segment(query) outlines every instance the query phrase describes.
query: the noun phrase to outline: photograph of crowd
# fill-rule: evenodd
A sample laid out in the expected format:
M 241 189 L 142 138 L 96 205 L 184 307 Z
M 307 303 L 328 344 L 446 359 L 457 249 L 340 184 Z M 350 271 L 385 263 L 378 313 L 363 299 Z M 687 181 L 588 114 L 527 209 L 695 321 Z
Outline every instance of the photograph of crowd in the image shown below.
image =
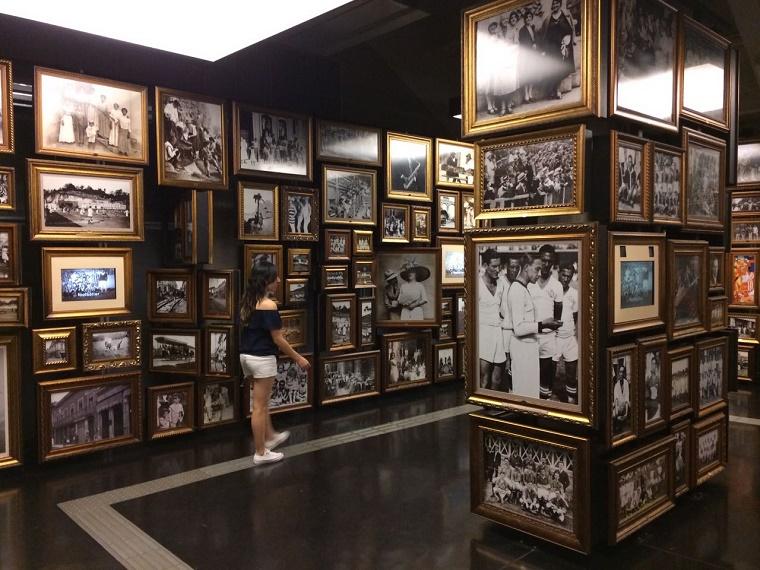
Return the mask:
M 238 111 L 239 141 L 239 167 L 241 171 L 283 175 L 306 178 L 311 178 L 310 162 L 311 158 L 311 122 L 308 118 L 295 115 L 254 111 L 239 106 Z
M 239 194 L 242 227 L 240 238 L 245 239 L 274 240 L 279 239 L 278 230 L 277 210 L 278 186 L 240 183 Z
M 454 232 L 458 231 L 459 222 L 458 224 L 459 207 L 458 200 L 459 196 L 458 193 L 451 193 L 439 191 L 438 197 L 439 231 L 448 232 Z
M 430 162 L 432 142 L 428 139 L 421 139 L 388 133 L 388 164 L 389 170 L 387 174 L 388 192 L 389 198 L 395 193 L 403 197 L 414 197 L 421 200 L 430 200 L 432 196 L 432 189 L 430 185 L 429 174 L 432 166 Z
M 111 300 L 116 299 L 117 294 L 116 287 L 116 268 L 103 268 L 61 269 L 61 295 L 62 301 L 67 302 Z M 3 275 L 3 268 L 0 264 L 0 275 Z
M 379 291 L 375 298 L 376 320 L 401 326 L 416 322 L 420 324 L 436 322 L 440 311 L 439 301 L 440 285 L 438 278 L 440 274 L 440 260 L 438 252 L 433 250 L 386 251 L 378 253 L 375 264 L 376 274 L 375 284 L 382 289 L 382 295 Z
M 431 337 L 429 333 L 399 333 L 400 337 L 388 335 L 384 338 L 384 351 L 386 390 L 397 388 L 410 384 L 430 382 L 432 378 L 431 361 Z
M 483 437 L 484 453 L 484 474 L 483 499 L 486 504 L 505 510 L 512 514 L 529 518 L 548 525 L 571 531 L 575 525 L 574 501 L 575 497 L 574 457 L 572 452 L 564 448 L 550 446 L 499 434 L 485 433 Z
M 334 160 L 352 162 L 379 166 L 382 160 L 381 155 L 381 133 L 379 129 L 325 121 L 318 121 L 317 138 L 318 160 Z
M 724 117 L 726 110 L 727 100 L 725 71 L 728 58 L 728 48 L 709 36 L 710 30 L 698 28 L 695 23 L 685 20 L 682 33 L 683 40 L 682 49 L 683 66 L 682 79 L 682 108 L 720 123 L 724 123 L 728 120 Z M 705 81 L 704 69 L 710 69 L 710 81 Z M 704 102 L 708 102 L 708 108 Z
M 618 144 L 618 170 L 616 178 L 617 184 L 617 211 L 623 213 L 634 213 L 643 214 L 644 210 L 643 203 L 644 198 L 642 189 L 644 150 L 640 148 Z
M 621 261 L 621 270 L 622 274 L 621 285 L 621 307 L 625 309 L 641 307 L 648 307 L 654 305 L 654 296 L 655 286 L 654 282 L 655 268 L 653 261 Z
M 323 288 L 340 289 L 349 287 L 349 283 L 348 266 L 339 266 L 331 267 L 323 266 L 324 283 Z
M 760 242 L 760 222 L 748 222 L 740 223 L 734 222 L 732 225 L 732 233 L 733 235 L 732 240 L 735 242 L 740 242 L 751 243 Z
M 277 374 L 273 386 L 269 407 L 273 410 L 308 404 L 309 400 L 310 380 L 310 372 L 302 369 L 290 358 L 279 358 L 277 365 Z M 249 398 L 252 406 L 252 398 Z M 249 408 L 249 414 L 253 411 Z
M 721 186 L 720 177 L 722 170 L 720 163 L 722 153 L 715 149 L 690 144 L 688 148 L 687 203 L 687 217 L 713 221 L 720 221 L 720 190 Z
M 663 407 L 665 396 L 663 389 L 663 349 L 655 349 L 644 352 L 644 369 L 643 373 L 644 387 L 644 426 L 663 418 Z
M 665 152 L 660 152 L 655 149 L 654 156 L 654 186 L 653 207 L 654 217 L 658 219 L 664 219 L 676 221 L 680 221 L 682 208 L 681 204 L 682 162 L 681 156 Z
M 408 206 L 398 206 L 387 204 L 383 204 L 382 210 L 383 214 L 383 228 L 382 241 L 409 242 L 409 210 Z
M 157 315 L 187 315 L 189 310 L 187 295 L 188 282 L 184 280 L 156 279 L 155 284 L 155 306 L 153 312 Z
M 196 372 L 198 367 L 196 359 L 197 355 L 198 333 L 180 333 L 173 331 L 158 332 L 154 330 L 152 334 L 150 368 L 155 371 L 168 372 Z
M 732 278 L 731 295 L 729 301 L 732 305 L 740 305 L 753 306 L 757 304 L 756 276 L 757 262 L 757 255 L 753 253 L 741 254 L 736 253 L 731 256 L 732 264 Z
M 331 166 L 323 168 L 323 178 L 324 206 L 325 212 L 323 221 L 327 223 L 334 222 L 349 223 L 359 225 L 375 225 L 376 221 L 375 205 L 376 191 L 376 175 L 374 171 Z
M 509 9 L 477 22 L 475 52 L 477 56 L 475 64 L 476 116 L 479 121 L 513 114 L 542 113 L 580 102 L 584 33 L 581 27 L 582 0 L 527 0 L 509 3 Z
M 615 355 L 611 362 L 612 400 L 612 439 L 633 432 L 633 415 L 634 411 L 631 390 L 633 363 L 633 353 Z
M 362 354 L 336 358 L 323 361 L 322 377 L 323 387 L 323 401 L 340 399 L 361 394 L 375 393 L 379 390 L 377 382 L 377 352 Z
M 676 410 L 689 406 L 691 397 L 690 392 L 690 380 L 691 372 L 690 368 L 691 360 L 689 357 L 677 358 L 671 361 L 671 409 Z
M 719 447 L 720 433 L 720 429 L 714 429 L 699 435 L 697 442 L 697 470 L 701 469 L 720 461 L 719 455 L 720 451 Z
M 748 215 L 760 215 L 760 193 L 754 192 L 733 192 L 731 199 L 731 214 Z
M 577 207 L 578 201 L 576 185 L 576 161 L 577 157 L 576 136 L 572 134 L 534 142 L 526 142 L 481 146 L 481 171 L 482 179 L 479 190 L 481 194 L 481 212 L 492 210 L 502 210 L 506 211 L 525 208 L 541 208 Z
M 751 315 L 741 315 L 729 314 L 728 319 L 728 327 L 738 331 L 739 340 L 758 341 L 758 317 Z
M 159 432 L 167 430 L 188 427 L 192 425 L 191 418 L 192 410 L 189 409 L 189 399 L 187 391 L 181 391 L 163 392 L 154 392 L 156 404 L 157 431 Z
M 444 347 L 436 347 L 437 368 L 436 369 L 436 380 L 442 380 L 454 378 L 457 372 L 455 352 L 455 344 L 450 346 Z
M 315 202 L 315 191 L 306 189 L 283 188 L 283 200 L 285 211 L 285 230 L 283 239 L 294 239 L 312 241 L 318 240 L 318 206 Z
M 618 521 L 622 523 L 635 517 L 647 510 L 650 506 L 668 496 L 668 469 L 667 462 L 670 457 L 666 454 L 661 454 L 656 457 L 620 474 L 617 481 L 618 491 Z
M 444 141 L 439 139 L 437 142 L 437 176 L 436 183 L 445 186 L 451 186 L 472 187 L 474 182 L 474 151 L 471 145 L 465 145 Z
M 725 376 L 724 363 L 725 352 L 723 346 L 713 346 L 699 351 L 699 400 L 700 408 L 703 408 L 722 399 L 724 387 L 723 385 Z
M 229 330 L 225 329 L 208 330 L 207 361 L 207 374 L 220 375 L 228 376 L 232 374 L 232 361 L 230 351 L 231 340 Z
M 207 426 L 235 419 L 235 404 L 233 391 L 235 388 L 235 384 L 231 382 L 209 382 L 203 384 L 200 392 L 200 396 L 202 408 L 201 415 L 202 419 L 200 424 Z
M 701 323 L 700 300 L 702 292 L 702 259 L 701 255 L 677 254 L 675 258 L 675 267 L 670 269 L 674 271 L 675 287 L 673 294 L 673 304 L 674 324 L 678 327 Z
M 336 230 L 328 229 L 325 233 L 326 249 L 326 260 L 350 260 L 351 235 L 350 231 Z
M 744 143 L 739 143 L 737 149 L 737 184 L 756 184 L 760 183 L 760 142 L 746 142 Z

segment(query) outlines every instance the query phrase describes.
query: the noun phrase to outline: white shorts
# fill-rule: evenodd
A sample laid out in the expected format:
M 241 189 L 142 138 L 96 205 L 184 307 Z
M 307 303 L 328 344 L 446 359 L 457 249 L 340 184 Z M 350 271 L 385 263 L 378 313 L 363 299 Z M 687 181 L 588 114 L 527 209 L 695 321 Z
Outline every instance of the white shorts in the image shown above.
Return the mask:
M 271 378 L 277 376 L 277 359 L 275 355 L 267 356 L 257 356 L 245 354 L 240 354 L 240 361 L 244 377 L 249 378 L 258 379 Z
M 559 361 L 560 357 L 561 357 L 567 362 L 577 361 L 579 356 L 577 340 L 575 336 L 568 336 L 570 337 L 562 338 L 558 337 L 556 342 L 557 344 L 557 351 L 554 357 L 554 361 Z
M 558 353 L 556 339 L 556 332 L 550 333 L 542 333 L 538 334 L 539 346 L 539 359 L 554 358 Z

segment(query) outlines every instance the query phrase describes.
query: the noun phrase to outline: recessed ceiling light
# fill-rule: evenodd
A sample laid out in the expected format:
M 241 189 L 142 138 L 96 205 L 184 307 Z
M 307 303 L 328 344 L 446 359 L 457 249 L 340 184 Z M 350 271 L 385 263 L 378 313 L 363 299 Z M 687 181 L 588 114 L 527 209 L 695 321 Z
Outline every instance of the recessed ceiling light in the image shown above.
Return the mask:
M 215 0 L 209 4 L 201 4 L 135 0 L 122 9 L 115 5 L 111 8 L 101 3 L 90 0 L 68 0 L 60 2 L 26 0 L 0 3 L 0 13 L 6 14 L 205 60 L 213 62 L 345 4 L 351 0 L 279 0 L 272 2 L 257 0 L 238 1 L 230 0 Z

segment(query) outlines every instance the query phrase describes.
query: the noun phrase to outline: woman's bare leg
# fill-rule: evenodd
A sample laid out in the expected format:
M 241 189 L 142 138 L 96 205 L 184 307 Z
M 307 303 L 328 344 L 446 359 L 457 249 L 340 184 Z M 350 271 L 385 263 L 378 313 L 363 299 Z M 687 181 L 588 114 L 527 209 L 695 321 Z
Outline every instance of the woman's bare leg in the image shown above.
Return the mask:
M 251 422 L 253 433 L 255 449 L 257 454 L 262 455 L 266 452 L 265 442 L 268 436 L 267 431 L 271 423 L 269 416 L 268 406 L 275 377 L 261 379 L 257 379 L 253 381 L 253 410 Z

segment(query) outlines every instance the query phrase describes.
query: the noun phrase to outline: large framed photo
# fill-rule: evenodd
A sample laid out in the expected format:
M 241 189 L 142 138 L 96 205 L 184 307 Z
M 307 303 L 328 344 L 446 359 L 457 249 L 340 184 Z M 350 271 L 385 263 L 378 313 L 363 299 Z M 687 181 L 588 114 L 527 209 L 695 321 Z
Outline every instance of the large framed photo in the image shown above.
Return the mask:
M 737 148 L 737 188 L 748 188 L 760 186 L 760 140 L 743 140 L 738 143 Z M 760 201 L 757 201 L 758 205 L 758 209 L 760 209 Z
M 751 314 L 737 313 L 728 313 L 728 328 L 737 330 L 738 338 L 740 342 L 760 344 L 760 328 L 757 321 L 760 320 L 760 316 Z
M 198 417 L 197 426 L 203 429 L 238 422 L 240 410 L 238 402 L 239 394 L 239 379 L 219 380 L 215 379 L 210 381 L 198 382 L 197 387 Z
M 0 469 L 14 467 L 20 465 L 22 461 L 21 412 L 21 379 L 19 355 L 19 335 L 2 335 L 0 339 Z
M 0 153 L 14 153 L 14 124 L 13 93 L 12 91 L 13 85 L 12 62 L 4 59 L 0 59 Z
M 667 321 L 669 339 L 676 339 L 699 334 L 706 331 L 708 327 L 707 300 L 708 295 L 707 274 L 708 243 L 703 241 L 668 240 L 668 289 L 669 311 Z
M 292 348 L 297 349 L 305 346 L 307 342 L 307 311 L 304 309 L 291 309 L 280 312 L 282 327 L 282 335 L 288 342 Z
M 77 370 L 77 346 L 76 327 L 63 327 L 48 329 L 36 329 L 32 331 L 32 358 L 34 374 L 41 374 L 73 370 Z
M 690 490 L 691 466 L 691 421 L 687 419 L 672 426 L 670 432 L 675 437 L 674 452 L 674 493 L 676 498 L 682 495 Z
M 721 246 L 709 247 L 708 276 L 708 284 L 710 292 L 721 291 L 725 290 L 725 262 L 726 256 L 725 249 Z
M 638 402 L 639 398 L 638 387 L 638 353 L 636 344 L 626 344 L 607 349 L 608 377 L 611 387 L 608 391 L 608 410 L 607 441 L 609 446 L 613 448 L 636 439 L 638 426 Z
M 365 226 L 375 226 L 377 221 L 376 201 L 377 191 L 377 174 L 376 170 L 354 168 L 339 166 L 323 165 L 322 175 L 323 223 L 328 224 L 341 224 Z
M 319 390 L 320 404 L 323 405 L 375 396 L 380 395 L 380 350 L 333 356 L 320 359 L 321 368 L 321 374 Z
M 674 436 L 667 436 L 643 448 L 631 452 L 609 462 L 609 544 L 614 545 L 674 507 Z
M 646 140 L 613 131 L 611 131 L 611 156 L 612 160 L 611 171 L 612 188 L 610 209 L 612 222 L 623 222 L 646 223 L 650 221 L 650 183 L 649 174 L 650 170 L 648 144 Z
M 683 225 L 686 221 L 685 198 L 684 153 L 682 149 L 658 143 L 649 143 L 652 149 L 651 170 L 651 205 L 650 210 L 653 222 L 665 225 Z
M 16 194 L 15 173 L 15 169 L 11 167 L 0 166 L 0 211 L 5 212 L 13 212 L 16 208 Z
M 326 294 L 326 325 L 325 347 L 329 352 L 333 352 L 357 348 L 357 299 L 356 294 Z
M 236 284 L 237 270 L 206 270 L 201 272 L 201 318 L 205 320 L 218 320 L 229 321 L 234 319 L 235 300 L 237 296 Z
M 124 373 L 42 382 L 38 384 L 38 413 L 39 455 L 42 462 L 138 442 L 142 440 L 142 391 L 139 373 Z
M 461 194 L 457 191 L 437 190 L 437 229 L 439 234 L 457 234 L 461 231 L 460 208 Z
M 682 144 L 686 154 L 686 229 L 693 230 L 723 232 L 725 214 L 723 204 L 723 198 L 725 191 L 726 143 L 722 140 L 684 127 Z
M 291 187 L 282 187 L 282 239 L 286 241 L 296 241 L 315 242 L 319 240 L 319 202 L 316 190 L 311 188 Z
M 42 154 L 143 164 L 148 164 L 148 118 L 147 87 L 35 66 L 35 94 L 34 101 L 35 123 L 35 153 Z
M 760 288 L 759 275 L 757 269 L 760 250 L 751 250 L 731 249 L 728 254 L 727 276 L 729 280 L 728 287 L 729 306 L 733 309 L 758 309 L 760 305 Z
M 411 230 L 410 209 L 409 205 L 400 205 L 396 204 L 382 203 L 382 226 L 381 241 L 384 243 L 409 243 Z
M 132 250 L 128 248 L 52 248 L 43 247 L 42 252 L 44 304 L 44 319 L 56 319 L 119 315 L 131 313 L 132 295 Z
M 725 131 L 729 131 L 731 122 L 730 92 L 734 87 L 731 75 L 730 62 L 730 42 L 706 26 L 684 15 L 681 25 L 680 66 L 680 81 L 681 85 L 680 104 L 680 113 L 688 118 Z
M 312 122 L 310 117 L 287 112 L 258 109 L 233 102 L 234 173 L 272 178 L 311 181 L 313 177 L 312 168 Z
M 388 131 L 386 135 L 386 197 L 390 199 L 425 201 L 431 202 L 433 198 L 433 172 L 432 140 L 429 138 L 402 134 Z
M 201 342 L 200 331 L 196 330 L 166 329 L 153 329 L 150 334 L 151 354 L 150 352 L 149 372 L 180 374 L 195 376 L 200 375 L 200 346 Z
M 228 188 L 228 169 L 227 165 L 225 104 L 223 100 L 200 95 L 156 87 L 156 107 L 163 110 L 161 117 L 157 119 L 158 185 L 184 187 L 196 189 L 223 190 Z
M 438 343 L 433 347 L 434 351 L 434 382 L 441 382 L 456 379 L 458 370 L 457 365 L 457 342 L 447 342 L 445 343 Z
M 14 223 L 0 223 L 0 286 L 17 285 L 21 283 L 21 270 L 20 237 L 19 225 Z
M 153 386 L 148 388 L 147 395 L 148 435 L 150 440 L 193 432 L 195 425 L 195 385 L 191 382 L 167 385 Z
M 243 279 L 246 280 L 250 277 L 252 268 L 258 263 L 263 261 L 267 261 L 274 264 L 279 276 L 283 277 L 283 246 L 272 244 L 265 245 L 251 244 L 244 244 L 244 268 Z M 273 298 L 277 302 L 282 302 L 283 298 L 283 289 L 281 281 L 278 285 Z M 308 253 L 309 272 L 310 270 L 310 249 L 303 250 Z
M 463 189 L 473 189 L 475 173 L 475 157 L 474 146 L 470 143 L 437 138 L 436 143 L 436 172 L 435 185 L 439 187 L 447 187 Z
M 471 508 L 473 512 L 491 520 L 561 546 L 587 554 L 591 547 L 590 439 L 511 422 L 479 413 L 470 414 L 470 440 Z M 531 508 L 530 505 L 539 501 L 538 497 L 545 497 L 545 508 Z M 526 480 L 535 482 L 526 485 Z
M 316 159 L 323 161 L 333 161 L 372 166 L 382 166 L 382 129 L 324 120 L 317 120 L 317 128 Z
M 375 297 L 376 323 L 377 327 L 400 328 L 429 327 L 438 325 L 440 320 L 441 286 L 439 278 L 441 274 L 441 264 L 440 251 L 433 249 L 407 248 L 378 252 L 376 256 L 375 271 L 375 282 L 378 288 L 382 288 Z
M 410 388 L 421 385 L 431 384 L 433 379 L 432 358 L 432 336 L 430 331 L 387 333 L 382 335 L 383 381 L 383 392 L 390 392 Z
M 596 331 L 597 321 L 593 316 L 597 313 L 596 269 L 598 230 L 596 224 L 528 226 L 472 230 L 465 237 L 466 298 L 473 303 L 467 312 L 468 346 L 466 384 L 469 401 L 475 404 L 515 410 L 541 415 L 561 414 L 563 420 L 595 426 Z M 501 316 L 509 310 L 509 322 Z M 504 328 L 510 321 L 513 328 Z
M 478 219 L 509 218 L 531 215 L 554 215 L 577 214 L 583 212 L 584 196 L 585 126 L 579 125 L 492 140 L 476 143 L 475 148 L 478 166 L 475 178 L 475 214 Z
M 113 368 L 120 368 L 139 367 L 142 362 L 142 351 L 141 321 L 137 320 L 117 321 L 82 323 L 82 336 L 83 370 L 88 371 L 96 371 Z
M 279 186 L 275 185 L 255 183 L 244 181 L 238 181 L 238 239 L 243 240 L 266 241 L 279 241 Z
M 638 435 L 642 437 L 657 431 L 666 426 L 669 419 L 670 405 L 670 397 L 667 384 L 667 338 L 664 334 L 659 336 L 637 339 L 639 360 L 638 367 L 639 410 Z
M 655 328 L 665 325 L 666 304 L 665 291 L 665 274 L 666 238 L 665 234 L 609 232 L 609 266 L 612 273 L 612 291 L 609 297 L 609 313 L 610 333 L 614 334 L 618 333 Z
M 690 416 L 692 412 L 692 388 L 697 370 L 695 348 L 691 345 L 670 348 L 667 353 L 666 373 L 669 377 L 670 395 L 670 420 L 672 421 L 684 416 Z
M 692 459 L 691 484 L 694 488 L 721 473 L 725 468 L 728 460 L 728 419 L 724 413 L 720 413 L 693 424 L 691 429 Z
M 235 330 L 232 325 L 214 325 L 206 327 L 205 334 L 205 344 L 204 373 L 206 377 L 228 378 L 233 376 L 237 370 L 237 366 L 235 362 L 236 354 L 234 354 L 234 342 Z
M 675 131 L 678 127 L 678 73 L 677 69 L 678 31 L 678 15 L 676 9 L 661 0 L 615 0 L 612 4 L 612 32 L 611 53 L 612 71 L 610 93 L 612 114 L 629 118 L 641 122 Z
M 464 287 L 465 279 L 465 269 L 464 238 L 454 238 L 438 237 L 437 244 L 441 249 L 441 284 L 443 289 L 452 288 L 460 288 Z
M 693 408 L 698 414 L 700 418 L 727 407 L 728 399 L 728 337 L 720 336 L 699 341 L 695 344 L 697 357 L 697 372 L 695 384 L 693 391 Z
M 0 327 L 11 328 L 24 328 L 28 327 L 30 316 L 30 309 L 29 288 L 0 288 Z
M 31 240 L 56 241 L 139 241 L 144 240 L 143 215 L 143 169 L 126 167 L 100 166 L 91 164 L 28 159 L 30 230 Z
M 464 12 L 462 43 L 462 134 L 468 137 L 594 114 L 598 112 L 599 100 L 598 89 L 600 57 L 599 33 L 600 3 L 594 0 L 582 0 L 566 5 L 558 0 L 537 2 L 530 0 L 497 0 Z
M 147 272 L 148 300 L 148 319 L 153 322 L 187 324 L 194 324 L 196 320 L 196 297 L 195 293 L 196 273 L 190 269 L 156 269 Z

